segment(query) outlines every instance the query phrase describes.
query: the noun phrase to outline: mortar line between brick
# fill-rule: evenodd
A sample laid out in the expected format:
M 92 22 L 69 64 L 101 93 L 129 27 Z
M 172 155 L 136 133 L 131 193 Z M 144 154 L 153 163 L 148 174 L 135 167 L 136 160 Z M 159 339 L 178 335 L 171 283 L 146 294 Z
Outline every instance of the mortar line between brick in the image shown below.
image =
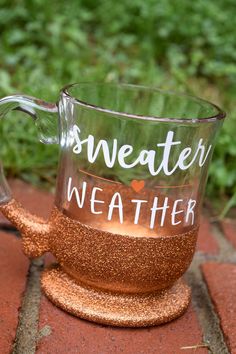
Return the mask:
M 219 247 L 219 254 L 217 255 L 196 254 L 190 269 L 186 275 L 187 279 L 193 290 L 192 298 L 194 306 L 196 310 L 200 325 L 202 326 L 204 340 L 209 344 L 210 349 L 209 353 L 214 353 L 229 354 L 229 350 L 226 344 L 220 322 L 220 320 L 215 310 L 215 307 L 210 296 L 207 285 L 205 281 L 200 268 L 201 264 L 211 261 L 230 263 L 236 263 L 236 253 L 233 247 L 225 237 L 221 226 L 218 222 L 211 226 L 212 228 L 213 235 L 217 242 Z
M 209 348 L 209 354 L 215 354 L 219 353 L 224 354 L 230 354 L 227 346 L 225 342 L 223 333 L 221 329 L 219 317 L 215 311 L 209 292 L 204 280 L 200 269 L 200 265 L 204 263 L 204 259 L 196 255 L 189 270 L 186 274 L 187 281 L 190 286 L 192 290 L 192 299 L 193 305 L 197 314 L 198 320 L 203 332 L 203 339 L 204 343 L 208 344 Z
M 41 295 L 40 284 L 40 275 L 42 270 L 43 264 L 43 258 L 39 258 L 32 261 L 29 268 L 28 277 L 25 292 L 23 297 L 22 304 L 19 315 L 19 320 L 15 340 L 13 347 L 12 354 L 35 354 L 36 350 L 37 343 L 38 331 L 39 311 Z
M 225 262 L 236 263 L 236 251 L 234 247 L 226 237 L 225 238 L 224 232 L 222 226 L 220 222 L 218 222 L 214 224 L 213 228 L 213 232 L 215 239 L 216 239 L 219 246 L 220 251 L 219 254 L 219 259 L 221 262 Z

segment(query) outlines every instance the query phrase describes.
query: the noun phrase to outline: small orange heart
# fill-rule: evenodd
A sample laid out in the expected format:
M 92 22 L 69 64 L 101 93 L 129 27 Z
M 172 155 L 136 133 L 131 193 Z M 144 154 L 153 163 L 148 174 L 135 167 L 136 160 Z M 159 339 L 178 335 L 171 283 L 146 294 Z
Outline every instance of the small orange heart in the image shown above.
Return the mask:
M 131 182 L 131 186 L 135 192 L 139 192 L 144 188 L 145 184 L 144 180 L 132 180 Z

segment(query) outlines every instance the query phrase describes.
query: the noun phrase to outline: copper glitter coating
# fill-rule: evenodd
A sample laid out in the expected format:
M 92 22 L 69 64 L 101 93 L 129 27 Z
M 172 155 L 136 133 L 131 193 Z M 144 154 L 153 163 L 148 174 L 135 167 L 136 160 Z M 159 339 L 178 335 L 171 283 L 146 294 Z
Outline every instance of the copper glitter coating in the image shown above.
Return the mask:
M 10 199 L 12 200 L 6 204 L 0 206 L 0 210 L 17 228 L 21 233 L 24 253 L 29 257 L 38 257 L 45 253 L 45 252 L 49 251 L 49 245 L 50 225 L 40 218 L 32 214 L 23 208 L 20 203 L 14 199 Z
M 0 207 L 1 211 L 15 224 L 22 233 L 24 250 L 29 257 L 36 257 L 50 250 L 55 256 L 61 267 L 56 270 L 47 271 L 43 276 L 43 288 L 50 299 L 63 309 L 84 318 L 90 319 L 97 322 L 123 326 L 144 326 L 166 322 L 180 315 L 188 305 L 190 294 L 189 289 L 180 282 L 175 283 L 187 269 L 192 259 L 195 249 L 198 226 L 187 232 L 168 236 L 132 236 L 113 233 L 86 225 L 65 215 L 54 206 L 48 224 L 24 210 L 14 199 L 7 204 Z
M 131 327 L 142 327 L 156 325 L 170 321 L 180 316 L 187 309 L 190 299 L 190 289 L 180 278 L 171 288 L 157 292 L 146 294 L 128 294 L 105 292 L 77 283 L 62 270 L 60 266 L 54 266 L 43 272 L 42 279 L 42 287 L 49 299 L 56 305 L 76 316 L 95 322 L 109 325 Z
M 101 289 L 118 292 L 138 293 L 155 291 L 169 287 L 186 271 L 192 259 L 194 253 L 197 236 L 197 227 L 186 233 L 170 236 L 150 237 L 152 236 L 133 236 L 117 234 L 90 227 L 68 217 L 54 207 L 49 222 L 51 226 L 50 245 L 50 249 L 65 272 L 71 275 L 74 279 L 87 285 Z

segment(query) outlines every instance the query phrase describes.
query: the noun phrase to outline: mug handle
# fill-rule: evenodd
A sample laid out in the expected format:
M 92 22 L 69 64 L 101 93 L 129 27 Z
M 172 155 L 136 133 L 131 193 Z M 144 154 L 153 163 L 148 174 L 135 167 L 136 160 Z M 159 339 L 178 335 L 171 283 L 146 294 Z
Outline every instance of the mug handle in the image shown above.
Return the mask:
M 49 251 L 49 244 L 50 226 L 46 221 L 32 214 L 23 208 L 19 202 L 15 200 L 11 193 L 9 186 L 5 178 L 2 166 L 0 163 L 0 210 L 12 223 L 21 232 L 23 244 L 23 249 L 26 255 L 30 257 L 36 257 L 41 256 L 44 252 Z M 44 102 L 44 101 L 33 97 L 22 95 L 12 95 L 0 99 L 0 119 L 4 117 L 9 111 L 14 110 L 22 111 L 31 116 L 39 129 L 40 141 L 47 144 L 58 143 L 58 133 L 57 131 L 58 125 L 57 121 L 58 117 L 58 109 L 57 104 Z

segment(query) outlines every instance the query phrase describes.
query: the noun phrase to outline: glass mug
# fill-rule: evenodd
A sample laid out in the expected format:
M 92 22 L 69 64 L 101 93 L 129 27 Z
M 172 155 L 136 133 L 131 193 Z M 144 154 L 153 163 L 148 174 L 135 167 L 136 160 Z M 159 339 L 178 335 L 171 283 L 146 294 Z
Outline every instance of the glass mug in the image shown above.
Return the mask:
M 43 289 L 50 300 L 58 306 L 79 317 L 104 324 L 136 327 L 160 324 L 176 318 L 184 312 L 190 302 L 190 289 L 181 278 L 191 263 L 196 244 L 202 202 L 208 171 L 217 133 L 226 115 L 216 106 L 202 99 L 146 87 L 120 84 L 101 84 L 87 83 L 70 85 L 62 89 L 58 103 L 51 104 L 35 98 L 21 95 L 13 95 L 0 100 L 0 115 L 4 116 L 9 111 L 15 109 L 22 110 L 32 116 L 38 126 L 41 142 L 60 144 L 60 158 L 54 207 L 47 222 L 27 212 L 12 196 L 2 171 L 0 183 L 0 210 L 21 231 L 24 253 L 30 257 L 38 257 L 49 250 L 58 262 L 44 271 L 41 280 Z

